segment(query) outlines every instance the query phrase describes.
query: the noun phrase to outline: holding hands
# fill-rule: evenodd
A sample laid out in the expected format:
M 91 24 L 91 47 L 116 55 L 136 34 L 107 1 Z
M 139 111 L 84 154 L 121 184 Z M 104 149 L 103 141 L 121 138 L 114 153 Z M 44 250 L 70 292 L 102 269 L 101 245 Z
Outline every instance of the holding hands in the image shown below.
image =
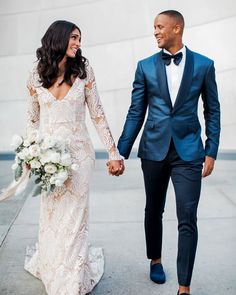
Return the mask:
M 109 160 L 106 165 L 107 165 L 108 169 L 108 173 L 113 176 L 118 176 L 122 175 L 125 169 L 124 162 L 124 160 Z

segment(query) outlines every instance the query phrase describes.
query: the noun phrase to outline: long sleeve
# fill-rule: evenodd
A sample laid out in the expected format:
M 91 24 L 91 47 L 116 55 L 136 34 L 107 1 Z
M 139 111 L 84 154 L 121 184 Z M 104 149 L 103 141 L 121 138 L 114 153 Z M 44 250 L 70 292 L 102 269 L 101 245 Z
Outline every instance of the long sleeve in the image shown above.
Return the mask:
M 204 81 L 202 92 L 202 97 L 204 105 L 204 110 L 205 126 L 206 126 L 205 130 L 207 138 L 205 144 L 205 154 L 212 157 L 216 159 L 219 144 L 220 130 L 220 104 L 218 98 L 217 86 L 215 79 L 215 72 L 214 63 L 212 62 L 208 68 Z
M 27 122 L 26 133 L 29 134 L 29 132 L 35 129 L 37 129 L 39 128 L 40 108 L 38 100 L 37 92 L 36 92 L 34 84 L 34 76 L 33 72 L 31 72 L 27 84 L 28 91 L 29 91 L 27 103 Z
M 97 131 L 99 136 L 105 147 L 109 155 L 109 160 L 120 160 L 121 158 L 112 136 L 103 108 L 101 102 L 97 89 L 96 84 L 94 73 L 92 67 L 89 65 L 87 65 L 87 76 L 86 80 L 85 91 L 86 103 L 87 103 L 91 119 Z
M 141 62 L 139 62 L 136 69 L 135 78 L 133 83 L 133 87 L 131 103 L 126 119 L 123 129 L 122 133 L 118 142 L 118 149 L 121 155 L 128 159 L 133 145 L 142 126 L 144 121 L 147 108 L 147 96 L 146 85 L 144 76 L 142 68 Z

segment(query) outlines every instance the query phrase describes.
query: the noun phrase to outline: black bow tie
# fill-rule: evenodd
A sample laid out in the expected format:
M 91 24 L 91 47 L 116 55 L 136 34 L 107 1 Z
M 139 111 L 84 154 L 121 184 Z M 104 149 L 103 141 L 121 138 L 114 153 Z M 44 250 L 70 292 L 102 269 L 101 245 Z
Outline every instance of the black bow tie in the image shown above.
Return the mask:
M 162 52 L 162 58 L 166 66 L 167 64 L 167 66 L 170 65 L 171 61 L 171 59 L 173 59 L 175 64 L 175 65 L 179 65 L 180 61 L 181 62 L 183 55 L 183 53 L 182 52 L 176 53 L 178 54 L 172 55 L 168 54 L 163 51 Z

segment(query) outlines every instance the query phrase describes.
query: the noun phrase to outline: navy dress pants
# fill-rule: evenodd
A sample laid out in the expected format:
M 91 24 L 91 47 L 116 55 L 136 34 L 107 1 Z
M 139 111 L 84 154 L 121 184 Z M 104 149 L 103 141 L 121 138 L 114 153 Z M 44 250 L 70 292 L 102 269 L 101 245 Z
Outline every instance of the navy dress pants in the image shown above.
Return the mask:
M 179 284 L 185 286 L 190 286 L 193 268 L 194 263 L 198 237 L 197 222 L 197 209 L 200 196 L 202 175 L 202 166 L 204 159 L 201 159 L 187 162 L 182 160 L 178 155 L 174 146 L 173 141 L 171 141 L 170 147 L 167 155 L 163 161 L 154 161 L 141 159 L 146 195 L 145 220 L 145 228 L 147 255 L 148 259 L 157 259 L 161 257 L 162 247 L 162 221 L 168 184 L 171 177 L 175 192 L 178 223 L 178 243 L 177 266 L 177 271 Z

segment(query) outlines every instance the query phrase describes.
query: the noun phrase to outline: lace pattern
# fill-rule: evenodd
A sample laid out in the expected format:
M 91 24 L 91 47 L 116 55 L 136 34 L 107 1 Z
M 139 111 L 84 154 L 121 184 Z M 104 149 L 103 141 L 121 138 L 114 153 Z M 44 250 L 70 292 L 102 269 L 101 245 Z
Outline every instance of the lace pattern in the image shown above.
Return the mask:
M 85 91 L 86 101 L 89 109 L 90 115 L 90 116 L 97 131 L 104 145 L 108 151 L 110 160 L 120 160 L 120 156 L 115 146 L 115 144 L 110 131 L 104 112 L 99 95 L 97 89 L 95 78 L 93 70 L 89 64 L 88 67 L 87 73 L 88 75 L 86 80 Z
M 38 278 L 42 280 L 49 295 L 83 295 L 89 293 L 101 278 L 104 270 L 104 260 L 102 249 L 89 247 L 88 236 L 88 221 L 89 181 L 94 166 L 95 156 L 94 151 L 85 123 L 85 109 L 87 104 L 92 120 L 108 152 L 110 159 L 121 159 L 117 150 L 108 125 L 96 87 L 95 77 L 91 66 L 87 63 L 87 79 L 83 80 L 77 78 L 64 99 L 58 100 L 46 89 L 40 85 L 36 68 L 32 71 L 28 83 L 28 87 L 30 94 L 28 101 L 28 114 L 27 131 L 38 127 L 41 135 L 51 134 L 66 140 L 74 162 L 79 165 L 79 170 L 71 173 L 70 181 L 62 189 L 56 190 L 48 196 L 42 194 L 41 197 L 38 244 L 32 247 L 28 247 L 25 262 L 25 269 Z

